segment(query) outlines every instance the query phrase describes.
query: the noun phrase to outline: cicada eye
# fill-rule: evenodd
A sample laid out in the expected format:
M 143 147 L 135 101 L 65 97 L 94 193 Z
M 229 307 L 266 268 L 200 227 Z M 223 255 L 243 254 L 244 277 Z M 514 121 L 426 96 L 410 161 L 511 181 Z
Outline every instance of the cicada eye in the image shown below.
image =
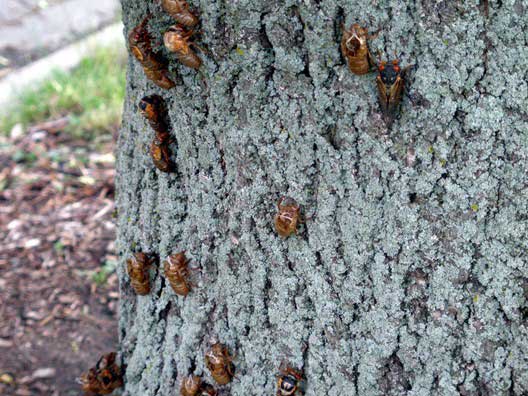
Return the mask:
M 140 110 L 144 110 L 142 111 L 146 110 L 147 106 L 147 104 L 146 103 L 142 101 L 142 102 L 139 103 L 139 106 Z

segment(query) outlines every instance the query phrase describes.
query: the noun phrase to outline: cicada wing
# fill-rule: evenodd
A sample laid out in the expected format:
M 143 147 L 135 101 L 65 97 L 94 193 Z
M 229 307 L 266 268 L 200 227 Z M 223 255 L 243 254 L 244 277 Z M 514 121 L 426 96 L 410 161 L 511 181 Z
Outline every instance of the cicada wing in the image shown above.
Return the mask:
M 401 76 L 397 76 L 396 80 L 389 90 L 388 101 L 388 114 L 391 118 L 395 118 L 402 98 L 404 87 L 404 80 Z
M 376 82 L 378 90 L 378 96 L 381 110 L 382 110 L 383 115 L 386 115 L 388 111 L 388 98 L 386 86 L 383 82 L 380 76 L 376 77 Z

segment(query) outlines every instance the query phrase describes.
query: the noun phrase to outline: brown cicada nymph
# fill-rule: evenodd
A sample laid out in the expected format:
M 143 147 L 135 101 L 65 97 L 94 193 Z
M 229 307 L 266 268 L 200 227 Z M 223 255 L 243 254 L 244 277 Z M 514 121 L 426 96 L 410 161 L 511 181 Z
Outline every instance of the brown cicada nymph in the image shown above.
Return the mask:
M 175 19 L 178 23 L 187 27 L 192 27 L 196 26 L 199 22 L 198 17 L 191 12 L 188 4 L 186 0 L 162 0 L 161 3 L 163 9 Z
M 164 262 L 164 273 L 175 293 L 182 296 L 186 296 L 191 290 L 191 284 L 188 279 L 189 275 L 189 270 L 188 266 L 189 260 L 186 259 L 184 250 L 182 252 L 170 255 L 167 258 Z
M 145 253 L 134 253 L 134 255 L 126 261 L 127 265 L 127 271 L 130 278 L 130 282 L 137 295 L 147 295 L 150 291 L 150 285 L 149 268 L 155 259 L 150 257 Z
M 346 30 L 342 25 L 343 35 L 341 42 L 341 50 L 343 55 L 347 60 L 350 71 L 355 74 L 360 75 L 367 74 L 375 64 L 375 61 L 370 52 L 368 46 L 368 40 L 377 36 L 378 35 L 370 36 L 368 34 L 368 30 L 356 23 L 351 26 L 349 30 Z
M 205 355 L 205 363 L 215 381 L 220 385 L 224 385 L 230 382 L 234 376 L 235 368 L 232 362 L 233 359 L 230 355 L 226 346 L 216 342 Z
M 194 30 L 186 31 L 181 25 L 174 25 L 167 30 L 164 35 L 164 43 L 166 48 L 171 52 L 175 53 L 179 61 L 184 65 L 191 68 L 197 69 L 201 66 L 202 62 L 201 58 L 191 49 L 191 45 L 201 50 L 199 46 L 196 43 L 189 41 L 190 37 L 194 34 Z
M 140 112 L 147 120 L 156 134 L 150 146 L 150 155 L 155 166 L 160 170 L 164 172 L 172 172 L 176 168 L 170 158 L 171 154 L 169 146 L 172 141 L 169 131 L 169 127 L 168 116 L 165 101 L 158 95 L 150 95 L 141 99 L 138 106 Z
M 174 87 L 175 85 L 174 81 L 169 77 L 168 61 L 161 56 L 160 54 L 153 51 L 151 46 L 152 38 L 147 28 L 147 23 L 151 16 L 149 14 L 144 20 L 131 31 L 128 37 L 128 41 L 131 51 L 135 58 L 139 61 L 143 68 L 146 76 L 157 85 L 164 89 L 169 89 Z
M 399 65 L 399 60 L 396 59 L 389 63 L 382 60 L 378 66 L 378 74 L 376 81 L 380 106 L 384 120 L 389 128 L 397 115 L 400 103 L 403 95 L 405 82 L 404 74 L 408 67 L 402 70 Z
M 94 367 L 90 369 L 87 373 L 82 374 L 79 380 L 83 391 L 92 393 L 98 395 L 104 395 L 112 393 L 116 389 L 123 386 L 123 382 L 121 368 L 115 363 L 116 353 L 112 352 L 102 356 Z

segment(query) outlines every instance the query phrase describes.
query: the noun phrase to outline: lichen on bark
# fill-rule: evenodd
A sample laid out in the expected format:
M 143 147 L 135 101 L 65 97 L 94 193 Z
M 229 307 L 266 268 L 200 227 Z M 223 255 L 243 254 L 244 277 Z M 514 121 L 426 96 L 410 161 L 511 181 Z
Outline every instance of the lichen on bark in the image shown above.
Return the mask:
M 528 22 L 522 0 L 501 2 L 312 0 L 298 1 L 200 1 L 189 2 L 200 14 L 202 32 L 199 41 L 207 50 L 201 72 L 182 68 L 169 53 L 172 70 L 181 74 L 181 85 L 164 92 L 143 77 L 141 66 L 130 57 L 124 119 L 117 151 L 121 298 L 120 331 L 122 357 L 127 365 L 125 395 L 177 395 L 179 380 L 192 371 L 212 381 L 204 365 L 204 352 L 215 338 L 226 344 L 235 356 L 237 375 L 222 395 L 272 395 L 280 362 L 285 361 L 304 371 L 306 395 L 522 395 L 528 393 L 528 269 L 526 264 L 527 238 L 528 60 Z M 339 52 L 340 23 L 360 22 L 381 33 L 370 45 L 390 59 L 396 51 L 403 66 L 414 64 L 399 118 L 388 131 L 379 113 L 374 75 L 352 76 Z M 152 293 L 144 297 L 133 294 L 123 265 L 133 251 L 157 252 L 161 257 L 185 249 L 195 268 L 196 287 L 185 299 L 174 294 L 158 267 L 151 270 Z M 156 170 L 147 155 L 152 132 L 136 109 L 139 98 L 152 93 L 162 94 L 169 104 L 177 174 L 165 174 Z M 308 219 L 297 236 L 282 240 L 272 229 L 277 200 L 284 194 L 297 199 Z M 150 11 L 155 16 L 149 26 L 158 41 L 172 20 L 155 1 L 122 0 L 126 33 Z

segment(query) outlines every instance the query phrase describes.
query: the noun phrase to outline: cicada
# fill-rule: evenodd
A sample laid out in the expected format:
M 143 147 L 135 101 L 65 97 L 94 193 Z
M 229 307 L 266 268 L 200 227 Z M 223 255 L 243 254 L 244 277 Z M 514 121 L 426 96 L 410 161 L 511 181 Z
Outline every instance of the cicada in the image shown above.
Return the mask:
M 161 4 L 163 9 L 173 17 L 178 23 L 188 27 L 193 27 L 199 23 L 199 19 L 189 10 L 189 6 L 186 0 L 162 0 Z
M 302 374 L 297 370 L 290 367 L 281 368 L 281 372 L 277 380 L 277 389 L 276 396 L 291 396 L 295 394 L 299 387 L 299 384 L 302 378 Z
M 131 258 L 127 259 L 127 271 L 129 275 L 131 284 L 133 288 L 138 295 L 147 295 L 150 291 L 150 287 L 149 266 L 156 260 L 145 253 L 135 253 Z
M 147 23 L 151 16 L 149 15 L 131 31 L 128 37 L 128 42 L 132 53 L 142 66 L 147 77 L 161 88 L 168 89 L 173 88 L 175 85 L 174 81 L 169 77 L 168 61 L 161 56 L 160 54 L 153 51 L 151 46 L 152 38 L 147 28 Z
M 170 158 L 171 154 L 169 146 L 172 140 L 169 131 L 169 127 L 168 116 L 165 101 L 158 95 L 150 95 L 141 99 L 138 106 L 141 113 L 147 120 L 154 131 L 155 135 L 150 146 L 150 155 L 155 166 L 160 170 L 164 172 L 172 172 L 175 167 Z
M 200 377 L 191 375 L 189 375 L 182 380 L 180 388 L 180 396 L 197 396 L 200 389 L 202 385 L 202 381 Z
M 388 127 L 392 124 L 398 113 L 398 109 L 403 95 L 405 82 L 404 75 L 407 68 L 402 70 L 399 65 L 399 60 L 396 59 L 391 62 L 381 61 L 378 67 L 378 75 L 376 80 L 381 111 L 382 111 L 384 119 Z
M 375 64 L 375 60 L 371 55 L 368 46 L 368 40 L 374 38 L 376 36 L 368 36 L 368 29 L 362 27 L 356 23 L 351 26 L 349 30 L 346 30 L 342 25 L 343 35 L 341 42 L 341 49 L 343 56 L 347 59 L 349 68 L 352 73 L 359 75 L 365 75 Z
M 175 53 L 179 61 L 184 65 L 191 68 L 197 69 L 201 66 L 202 62 L 201 58 L 191 49 L 191 46 L 201 49 L 195 43 L 189 41 L 190 37 L 194 34 L 194 30 L 186 31 L 181 25 L 174 25 L 167 30 L 164 35 L 164 44 L 168 50 Z
M 87 392 L 91 392 L 98 395 L 103 395 L 112 393 L 116 389 L 122 386 L 123 382 L 121 368 L 115 363 L 116 357 L 115 351 L 102 356 L 94 367 L 80 377 L 79 381 L 81 384 L 83 391 Z
M 297 232 L 297 226 L 300 222 L 300 207 L 297 203 L 293 198 L 285 197 L 281 197 L 277 204 L 278 212 L 275 217 L 274 221 L 276 230 L 281 237 L 287 237 Z M 282 203 L 286 201 L 285 205 Z
M 154 131 L 160 140 L 168 140 L 170 139 L 168 131 L 169 130 L 167 108 L 164 100 L 161 96 L 153 94 L 155 95 L 146 96 L 141 99 L 138 106 L 141 113 L 147 120 Z
M 188 279 L 189 276 L 188 261 L 185 256 L 185 251 L 171 255 L 169 255 L 164 263 L 164 273 L 175 293 L 182 296 L 186 296 L 191 290 L 191 284 Z
M 205 355 L 205 362 L 214 380 L 220 385 L 224 385 L 230 382 L 234 375 L 235 368 L 232 362 L 232 358 L 230 355 L 226 346 L 216 342 Z
M 175 170 L 175 166 L 170 158 L 171 154 L 167 141 L 160 140 L 156 135 L 152 141 L 150 147 L 150 155 L 154 164 L 159 170 L 163 172 L 170 173 Z
M 201 386 L 201 387 L 199 391 L 199 396 L 217 396 L 218 392 L 216 390 L 212 385 L 205 383 Z

